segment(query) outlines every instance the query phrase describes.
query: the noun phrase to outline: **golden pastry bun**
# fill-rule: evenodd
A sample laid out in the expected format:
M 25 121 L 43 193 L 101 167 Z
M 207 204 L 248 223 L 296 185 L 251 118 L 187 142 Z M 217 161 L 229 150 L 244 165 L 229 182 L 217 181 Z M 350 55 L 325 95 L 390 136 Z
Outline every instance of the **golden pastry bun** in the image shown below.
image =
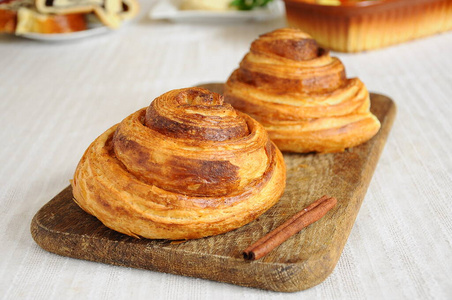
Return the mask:
M 225 101 L 231 103 L 235 108 L 248 114 L 262 124 L 268 132 L 270 137 L 280 150 L 300 153 L 311 152 L 339 152 L 367 141 L 377 133 L 380 127 L 378 119 L 369 112 L 370 104 L 369 94 L 363 83 L 357 78 L 347 79 L 344 66 L 339 59 L 330 56 L 328 51 L 319 47 L 314 39 L 300 30 L 285 28 L 262 35 L 251 44 L 250 51 L 242 60 L 239 68 L 232 73 L 225 86 Z
M 285 187 L 285 164 L 281 153 L 269 139 L 267 133 L 260 124 L 245 114 L 238 112 L 228 104 L 223 103 L 223 97 L 202 88 L 188 88 L 168 92 L 157 98 L 146 108 L 137 111 L 101 135 L 89 146 L 78 165 L 72 183 L 74 199 L 82 209 L 95 216 L 109 228 L 131 236 L 155 239 L 191 239 L 220 234 L 240 227 L 255 219 L 278 201 Z

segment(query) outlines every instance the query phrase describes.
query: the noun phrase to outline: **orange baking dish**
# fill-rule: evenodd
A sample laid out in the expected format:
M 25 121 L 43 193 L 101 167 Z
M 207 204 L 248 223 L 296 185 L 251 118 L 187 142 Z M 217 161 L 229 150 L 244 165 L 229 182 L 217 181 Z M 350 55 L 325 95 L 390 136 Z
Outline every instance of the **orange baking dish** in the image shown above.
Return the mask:
M 308 33 L 323 46 L 333 50 L 344 52 L 356 52 L 380 48 L 446 31 L 452 29 L 452 0 L 385 0 L 363 1 L 344 1 L 338 6 L 322 5 L 304 0 L 284 0 L 286 8 L 287 19 L 290 26 L 299 28 Z

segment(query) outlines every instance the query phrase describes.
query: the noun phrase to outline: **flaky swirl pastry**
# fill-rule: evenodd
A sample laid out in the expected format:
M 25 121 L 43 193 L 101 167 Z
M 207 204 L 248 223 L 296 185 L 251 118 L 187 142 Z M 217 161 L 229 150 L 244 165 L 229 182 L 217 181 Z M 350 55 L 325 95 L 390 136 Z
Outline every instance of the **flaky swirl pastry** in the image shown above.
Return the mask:
M 315 40 L 305 33 L 295 29 L 284 28 L 262 35 L 252 43 L 250 50 L 242 60 L 239 68 L 232 73 L 225 86 L 225 101 L 231 103 L 235 108 L 248 114 L 264 125 L 270 137 L 281 151 L 302 152 L 339 152 L 367 141 L 377 133 L 380 127 L 378 119 L 369 111 L 370 105 L 369 93 L 363 83 L 357 78 L 347 79 L 344 66 L 339 59 L 330 56 L 328 51 L 318 46 Z
M 269 139 L 267 133 L 260 124 L 245 114 L 238 112 L 228 104 L 223 103 L 223 97 L 202 88 L 190 88 L 170 91 L 155 99 L 148 108 L 144 108 L 134 113 L 102 134 L 89 146 L 78 165 L 72 183 L 74 197 L 79 206 L 87 212 L 95 216 L 109 228 L 131 236 L 155 239 L 191 239 L 220 234 L 240 227 L 256 218 L 276 203 L 282 194 L 285 186 L 285 167 L 281 152 Z

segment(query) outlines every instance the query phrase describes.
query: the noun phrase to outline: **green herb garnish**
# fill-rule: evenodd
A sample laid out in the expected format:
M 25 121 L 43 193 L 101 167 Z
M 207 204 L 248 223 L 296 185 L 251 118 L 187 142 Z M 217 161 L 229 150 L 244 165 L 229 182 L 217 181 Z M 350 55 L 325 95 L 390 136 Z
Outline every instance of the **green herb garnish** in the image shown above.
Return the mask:
M 232 2 L 231 0 L 230 6 L 232 6 L 236 7 L 240 10 L 251 10 L 258 7 L 263 7 L 265 6 L 270 2 L 274 0 L 233 0 Z

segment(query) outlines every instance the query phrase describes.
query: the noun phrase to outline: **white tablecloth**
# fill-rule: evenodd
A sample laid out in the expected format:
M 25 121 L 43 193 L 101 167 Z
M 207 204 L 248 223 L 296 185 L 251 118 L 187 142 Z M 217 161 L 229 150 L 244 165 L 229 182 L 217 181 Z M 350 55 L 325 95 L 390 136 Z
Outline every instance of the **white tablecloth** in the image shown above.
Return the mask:
M 55 195 L 67 186 L 78 161 L 91 141 L 110 126 L 136 110 L 147 105 L 157 96 L 171 89 L 191 86 L 205 82 L 223 82 L 236 67 L 254 39 L 260 34 L 284 26 L 284 19 L 263 23 L 229 24 L 178 24 L 150 21 L 146 16 L 153 2 L 142 2 L 141 17 L 116 32 L 78 41 L 59 43 L 47 43 L 0 35 L 0 181 L 0 291 L 4 299 L 215 299 L 452 299 L 452 32 L 439 35 L 368 53 L 350 54 L 333 53 L 346 65 L 348 76 L 359 76 L 371 91 L 391 96 L 398 106 L 398 115 L 351 234 L 335 270 L 322 284 L 305 291 L 287 294 L 253 289 L 199 279 L 108 265 L 62 257 L 42 250 L 32 239 L 29 227 L 33 215 Z

